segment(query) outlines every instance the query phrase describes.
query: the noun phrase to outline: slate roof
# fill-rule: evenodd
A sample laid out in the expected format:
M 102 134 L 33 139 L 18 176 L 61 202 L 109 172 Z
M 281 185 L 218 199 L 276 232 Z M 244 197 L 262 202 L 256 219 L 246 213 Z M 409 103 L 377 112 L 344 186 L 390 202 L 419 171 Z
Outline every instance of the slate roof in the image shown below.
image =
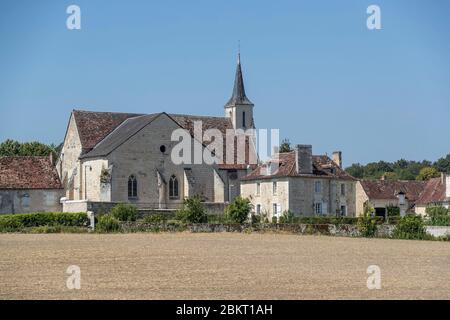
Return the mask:
M 445 194 L 445 183 L 442 183 L 442 182 L 441 178 L 433 178 L 428 181 L 427 182 L 425 187 L 423 191 L 417 201 L 417 204 L 422 204 L 437 203 L 445 201 L 450 201 L 450 199 L 446 199 Z
M 236 70 L 234 86 L 231 98 L 230 99 L 225 105 L 225 107 L 237 105 L 253 105 L 253 104 L 247 97 L 245 92 L 244 83 L 241 66 L 240 59 L 240 54 L 238 54 L 238 61 Z
M 56 170 L 49 157 L 29 156 L 31 157 L 0 157 L 0 189 L 61 189 L 62 187 Z
M 331 159 L 325 155 L 313 155 L 313 174 L 299 174 L 296 169 L 296 156 L 295 151 L 285 153 L 279 153 L 279 167 L 277 171 L 270 175 L 265 175 L 264 173 L 265 169 L 264 164 L 259 166 L 252 172 L 248 175 L 242 178 L 241 180 L 249 180 L 270 179 L 276 177 L 316 177 L 346 180 L 357 180 L 341 168 Z
M 121 123 L 114 129 L 104 138 L 90 151 L 79 157 L 81 158 L 88 158 L 106 156 L 111 152 L 130 138 L 144 127 L 153 121 L 159 114 L 148 114 L 126 119 Z
M 409 202 L 414 203 L 418 200 L 421 194 L 424 190 L 428 182 L 423 181 L 383 180 L 361 180 L 360 182 L 369 199 L 380 199 L 387 200 L 391 199 L 393 200 L 397 199 L 397 195 L 401 192 L 403 192 L 409 201 Z

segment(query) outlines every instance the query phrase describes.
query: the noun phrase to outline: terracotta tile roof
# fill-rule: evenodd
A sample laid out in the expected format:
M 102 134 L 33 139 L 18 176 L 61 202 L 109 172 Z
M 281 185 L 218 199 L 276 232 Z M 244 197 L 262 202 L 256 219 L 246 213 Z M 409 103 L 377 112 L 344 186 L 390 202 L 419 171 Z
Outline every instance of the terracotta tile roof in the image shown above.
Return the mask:
M 263 173 L 266 169 L 264 164 L 259 166 L 252 172 L 248 175 L 242 178 L 242 180 L 249 180 L 270 179 L 276 177 L 317 177 L 338 179 L 347 180 L 357 180 L 340 167 L 326 155 L 313 155 L 313 174 L 298 174 L 296 170 L 296 155 L 294 151 L 293 152 L 283 153 L 279 153 L 279 167 L 277 171 L 270 175 L 266 175 Z
M 438 203 L 443 201 L 450 200 L 450 199 L 446 199 L 445 194 L 445 185 L 446 184 L 442 183 L 441 178 L 434 178 L 427 181 L 427 182 L 425 187 L 423 191 L 417 201 L 417 204 L 421 204 Z
M 73 113 L 80 138 L 82 147 L 84 152 L 91 150 L 94 146 L 102 140 L 119 125 L 128 118 L 139 116 L 141 114 L 108 112 L 97 112 L 77 110 L 73 110 Z
M 0 157 L 0 189 L 61 189 L 62 187 L 56 169 L 51 162 L 49 157 L 39 157 Z
M 369 199 L 385 199 L 383 200 L 392 199 L 392 200 L 397 199 L 398 193 L 403 192 L 406 196 L 410 203 L 415 203 L 419 198 L 425 187 L 427 183 L 422 181 L 408 181 L 386 180 L 361 180 L 360 182 Z

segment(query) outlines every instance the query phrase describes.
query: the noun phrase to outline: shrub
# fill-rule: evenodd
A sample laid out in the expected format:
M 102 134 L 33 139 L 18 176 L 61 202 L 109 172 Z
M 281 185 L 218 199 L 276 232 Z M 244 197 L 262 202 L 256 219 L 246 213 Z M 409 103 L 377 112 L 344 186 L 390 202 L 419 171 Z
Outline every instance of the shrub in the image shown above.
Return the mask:
M 358 230 L 363 237 L 374 237 L 376 233 L 377 229 L 377 219 L 374 217 L 366 213 L 359 217 L 357 221 L 357 226 Z
M 100 232 L 115 232 L 119 231 L 120 227 L 119 220 L 110 214 L 105 214 L 107 215 L 103 215 L 98 218 L 98 222 L 95 229 Z
M 115 206 L 110 210 L 110 214 L 114 217 L 120 221 L 136 221 L 136 220 L 138 216 L 138 211 L 137 209 L 134 205 L 121 203 Z
M 185 198 L 183 203 L 183 207 L 178 213 L 177 218 L 183 222 L 192 223 L 207 223 L 207 217 L 206 212 L 199 196 L 195 196 L 190 198 Z
M 290 223 L 294 223 L 294 217 L 295 219 L 293 212 L 292 212 L 289 210 L 285 211 L 284 211 L 282 216 L 280 218 L 280 223 L 286 223 L 286 224 Z
M 251 210 L 252 207 L 249 199 L 239 196 L 234 199 L 234 201 L 227 207 L 226 212 L 226 214 L 230 221 L 236 223 L 243 223 L 248 220 L 249 214 Z
M 220 224 L 223 223 L 228 223 L 229 221 L 229 220 L 226 214 L 208 214 L 207 217 L 207 222 L 210 223 L 216 223 Z
M 161 214 L 151 214 L 144 217 L 144 222 L 149 223 L 164 223 L 167 221 L 167 217 L 165 215 Z
M 426 208 L 427 217 L 428 221 L 428 224 L 434 226 L 450 226 L 450 210 L 442 206 L 431 206 Z
M 251 223 L 254 224 L 258 224 L 262 222 L 262 218 L 261 215 L 252 214 L 251 217 Z
M 401 218 L 399 222 L 394 230 L 393 237 L 399 239 L 426 239 L 427 236 L 424 223 L 422 217 L 418 215 L 409 214 Z
M 271 221 L 272 221 L 273 224 L 277 224 L 278 223 L 278 219 L 277 216 L 273 216 Z
M 396 206 L 388 206 L 386 209 L 388 218 L 393 217 L 401 216 L 400 215 L 400 208 Z
M 24 228 L 44 226 L 66 226 L 85 227 L 90 223 L 86 213 L 51 212 L 39 212 L 37 213 L 16 214 L 8 215 L 4 215 L 0 216 L 0 231 L 5 232 L 10 232 L 19 231 Z

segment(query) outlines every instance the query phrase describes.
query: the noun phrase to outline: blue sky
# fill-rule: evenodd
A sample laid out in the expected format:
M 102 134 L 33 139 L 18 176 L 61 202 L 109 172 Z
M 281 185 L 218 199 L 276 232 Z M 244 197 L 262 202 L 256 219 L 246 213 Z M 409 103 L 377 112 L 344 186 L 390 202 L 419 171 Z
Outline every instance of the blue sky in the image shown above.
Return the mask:
M 312 144 L 314 154 L 343 150 L 344 165 L 402 158 L 414 160 L 434 160 L 450 152 L 450 2 L 445 0 L 425 1 L 398 0 L 286 1 L 213 1 L 209 0 L 195 1 L 102 1 L 18 1 L 2 1 L 0 13 L 0 141 L 10 138 L 22 141 L 37 140 L 48 143 L 60 143 L 63 139 L 71 109 L 149 113 L 161 111 L 222 116 L 224 104 L 231 94 L 235 70 L 237 43 L 241 41 L 241 54 L 247 94 L 255 105 L 255 120 L 258 128 L 280 128 L 280 137 L 289 137 L 292 143 Z M 375 3 L 381 7 L 382 30 L 369 31 L 366 26 L 366 7 Z M 75 3 L 81 7 L 81 30 L 66 29 L 66 7 Z

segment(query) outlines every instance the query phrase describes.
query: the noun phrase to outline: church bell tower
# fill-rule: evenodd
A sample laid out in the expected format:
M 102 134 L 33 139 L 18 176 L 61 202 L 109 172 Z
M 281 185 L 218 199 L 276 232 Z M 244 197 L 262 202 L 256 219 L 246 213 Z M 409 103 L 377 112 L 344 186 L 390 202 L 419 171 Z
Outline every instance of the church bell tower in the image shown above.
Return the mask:
M 243 78 L 240 57 L 240 53 L 238 53 L 237 65 L 234 84 L 233 92 L 231 97 L 225 105 L 225 116 L 231 119 L 234 129 L 248 129 L 255 128 L 254 124 L 253 115 L 253 110 L 254 104 L 246 97 Z

